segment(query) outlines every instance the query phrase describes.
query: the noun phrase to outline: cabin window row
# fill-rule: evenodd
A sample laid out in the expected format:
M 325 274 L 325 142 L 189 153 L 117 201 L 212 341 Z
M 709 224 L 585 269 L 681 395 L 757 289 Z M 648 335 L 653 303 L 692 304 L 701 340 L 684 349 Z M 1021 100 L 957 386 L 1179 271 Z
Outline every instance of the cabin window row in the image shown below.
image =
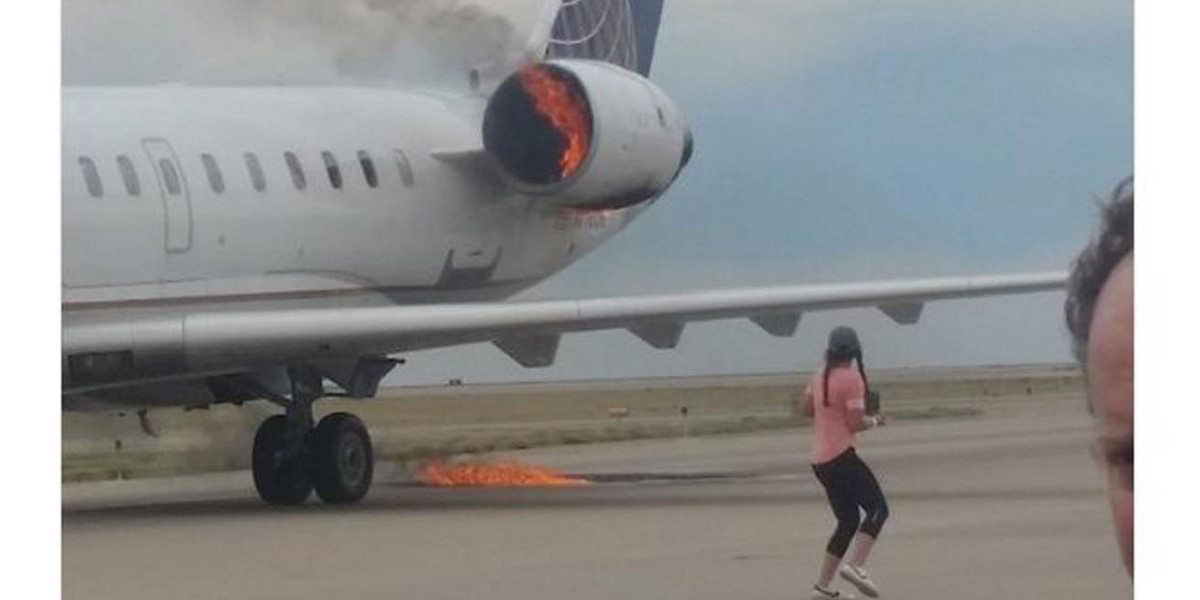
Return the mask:
M 256 153 L 246 152 L 241 156 L 248 179 L 253 189 L 258 192 L 266 192 L 268 187 L 267 175 Z M 182 193 L 183 180 L 173 161 L 163 158 L 155 166 L 162 185 L 168 194 L 175 195 Z M 214 193 L 221 194 L 226 191 L 226 180 L 218 161 L 212 154 L 202 153 L 199 158 L 209 186 Z M 131 196 L 141 196 L 142 186 L 132 160 L 127 155 L 120 155 L 115 159 L 126 193 Z M 104 196 L 104 186 L 96 163 L 90 156 L 81 156 L 78 160 L 88 193 L 94 197 Z M 290 177 L 291 184 L 298 192 L 308 189 L 308 180 L 302 160 L 295 152 L 283 152 L 283 159 Z M 320 157 L 326 178 L 333 189 L 342 190 L 345 184 L 341 167 L 332 151 L 322 151 Z M 369 188 L 378 188 L 380 182 L 374 159 L 368 152 L 360 150 L 355 156 L 364 181 Z M 410 163 L 402 150 L 395 149 L 391 155 L 403 186 L 410 187 L 414 185 L 414 177 Z

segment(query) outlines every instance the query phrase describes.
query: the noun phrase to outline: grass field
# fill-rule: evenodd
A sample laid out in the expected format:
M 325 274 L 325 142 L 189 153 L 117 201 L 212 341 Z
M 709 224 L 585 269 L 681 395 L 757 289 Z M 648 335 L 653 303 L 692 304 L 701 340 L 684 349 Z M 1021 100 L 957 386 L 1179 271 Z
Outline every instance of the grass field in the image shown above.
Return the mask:
M 317 404 L 317 416 L 345 410 L 360 415 L 370 428 L 378 459 L 403 461 L 500 450 L 642 438 L 721 434 L 807 426 L 806 420 L 793 415 L 792 398 L 807 376 L 799 374 L 549 384 L 471 385 L 384 390 L 376 401 L 325 400 Z M 164 409 L 150 412 L 150 422 L 158 437 L 146 436 L 134 415 L 63 413 L 62 481 L 149 477 L 248 468 L 250 447 L 259 422 L 280 409 L 263 401 L 239 407 L 221 406 L 199 411 Z M 1077 394 L 1083 386 L 1078 372 L 1072 368 L 1027 367 L 883 372 L 872 374 L 872 387 L 883 395 L 883 409 L 894 420 L 940 418 L 963 419 L 1005 409 L 1006 402 L 1036 395 Z

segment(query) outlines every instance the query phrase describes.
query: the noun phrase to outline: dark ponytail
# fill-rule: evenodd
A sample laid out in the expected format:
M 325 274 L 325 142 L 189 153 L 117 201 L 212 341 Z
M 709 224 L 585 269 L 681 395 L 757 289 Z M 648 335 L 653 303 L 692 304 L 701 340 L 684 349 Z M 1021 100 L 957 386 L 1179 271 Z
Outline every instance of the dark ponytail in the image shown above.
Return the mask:
M 863 382 L 864 390 L 864 399 L 870 396 L 870 390 L 865 368 L 862 351 L 860 346 L 855 356 L 857 363 L 859 372 Z
M 825 359 L 823 367 L 822 398 L 823 406 L 829 406 L 828 391 L 828 381 L 830 369 L 830 365 L 833 359 L 833 350 L 826 350 L 825 355 Z

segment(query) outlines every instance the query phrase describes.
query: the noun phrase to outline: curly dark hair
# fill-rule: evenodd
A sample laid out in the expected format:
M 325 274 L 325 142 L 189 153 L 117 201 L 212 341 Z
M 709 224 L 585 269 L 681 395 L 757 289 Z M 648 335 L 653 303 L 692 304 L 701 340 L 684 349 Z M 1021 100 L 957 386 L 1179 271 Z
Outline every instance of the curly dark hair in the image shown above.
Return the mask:
M 1067 327 L 1071 333 L 1074 354 L 1081 363 L 1085 362 L 1089 332 L 1098 297 L 1105 283 L 1118 263 L 1134 250 L 1134 192 L 1133 177 L 1129 176 L 1117 185 L 1107 203 L 1102 206 L 1102 222 L 1099 236 L 1089 244 L 1073 263 L 1068 284 L 1068 296 L 1064 306 Z

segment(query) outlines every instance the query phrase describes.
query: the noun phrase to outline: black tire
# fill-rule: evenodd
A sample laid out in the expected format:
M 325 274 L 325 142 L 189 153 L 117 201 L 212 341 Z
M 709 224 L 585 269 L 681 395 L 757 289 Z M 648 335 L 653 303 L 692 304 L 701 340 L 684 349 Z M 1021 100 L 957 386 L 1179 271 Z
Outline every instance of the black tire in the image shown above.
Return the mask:
M 306 460 L 309 478 L 319 497 L 329 504 L 349 504 L 361 500 L 369 490 L 373 477 L 373 451 L 367 429 L 360 419 L 348 413 L 334 413 L 324 417 L 310 435 Z
M 305 502 L 312 490 L 312 485 L 309 481 L 303 465 L 301 456 L 286 458 L 285 448 L 286 416 L 276 415 L 268 418 L 261 424 L 255 437 L 252 456 L 252 468 L 255 486 L 260 496 L 266 503 L 274 505 L 295 505 Z

